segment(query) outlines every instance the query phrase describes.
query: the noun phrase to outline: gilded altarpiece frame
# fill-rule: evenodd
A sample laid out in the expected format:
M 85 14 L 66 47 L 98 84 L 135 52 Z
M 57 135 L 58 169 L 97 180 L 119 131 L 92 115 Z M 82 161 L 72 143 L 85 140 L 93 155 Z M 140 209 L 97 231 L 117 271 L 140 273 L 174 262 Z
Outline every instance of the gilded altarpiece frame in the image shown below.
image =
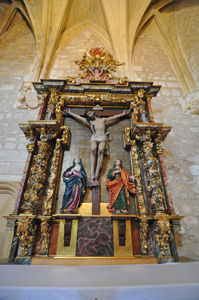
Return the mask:
M 39 113 L 38 120 L 19 124 L 29 142 L 27 146 L 28 157 L 15 209 L 11 215 L 7 217 L 9 224 L 14 227 L 14 235 L 10 253 L 10 262 L 18 264 L 63 264 L 68 265 L 103 264 L 161 263 L 171 261 L 179 261 L 175 241 L 175 231 L 179 229 L 179 221 L 181 217 L 175 214 L 171 198 L 167 190 L 167 180 L 162 158 L 163 149 L 162 144 L 171 128 L 160 123 L 154 122 L 151 109 L 151 99 L 157 95 L 161 86 L 155 86 L 150 82 L 131 82 L 126 79 L 113 77 L 111 73 L 119 64 L 102 49 L 91 49 L 92 60 L 86 61 L 88 51 L 84 56 L 83 60 L 78 63 L 85 72 L 82 77 L 70 78 L 66 80 L 43 80 L 33 84 L 38 94 L 43 95 L 43 101 Z M 131 167 L 131 172 L 136 178 L 135 185 L 136 193 L 134 201 L 134 211 L 126 214 L 112 214 L 106 209 L 107 203 L 97 195 L 98 200 L 83 204 L 75 214 L 63 214 L 57 210 L 60 182 L 62 178 L 62 166 L 64 153 L 70 151 L 71 135 L 71 128 L 65 125 L 63 112 L 65 108 L 77 109 L 93 108 L 97 113 L 105 115 L 126 109 L 130 109 L 128 126 L 123 128 L 123 134 L 122 141 L 124 149 L 129 152 L 129 163 Z M 84 241 L 88 239 L 85 223 L 90 231 L 96 227 L 106 233 L 106 237 L 98 247 L 98 251 L 94 252 L 95 244 L 90 251 L 81 251 L 82 247 L 78 246 L 80 238 Z M 100 65 L 99 53 L 103 53 L 107 60 L 102 63 L 107 64 L 111 61 L 109 67 Z M 92 189 L 93 200 L 95 195 Z

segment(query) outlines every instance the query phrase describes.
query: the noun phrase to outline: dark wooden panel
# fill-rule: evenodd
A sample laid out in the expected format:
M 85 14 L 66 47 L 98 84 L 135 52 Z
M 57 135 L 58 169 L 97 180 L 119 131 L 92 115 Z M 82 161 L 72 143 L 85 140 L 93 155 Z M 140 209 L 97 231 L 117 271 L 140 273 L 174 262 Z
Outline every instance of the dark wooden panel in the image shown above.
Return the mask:
M 141 250 L 140 235 L 139 222 L 140 221 L 133 219 L 131 223 L 132 227 L 132 235 L 133 251 L 133 255 L 141 255 Z
M 52 229 L 50 235 L 49 250 L 49 255 L 55 255 L 57 250 L 58 237 L 59 231 L 59 224 L 54 224 L 52 227 Z

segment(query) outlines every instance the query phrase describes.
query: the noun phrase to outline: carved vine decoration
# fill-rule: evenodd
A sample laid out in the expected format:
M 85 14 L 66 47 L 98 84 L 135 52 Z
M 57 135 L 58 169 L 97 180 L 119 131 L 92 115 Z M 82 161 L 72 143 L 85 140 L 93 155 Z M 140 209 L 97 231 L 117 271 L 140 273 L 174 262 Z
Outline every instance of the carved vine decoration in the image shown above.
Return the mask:
M 70 132 L 69 127 L 65 126 L 63 126 L 59 129 L 62 131 L 62 135 L 61 139 L 59 138 L 56 139 L 56 143 L 55 148 L 53 154 L 51 170 L 51 175 L 49 181 L 49 185 L 46 202 L 45 201 L 44 215 L 50 215 L 52 211 L 53 206 L 53 202 L 55 194 L 56 188 L 57 178 L 59 167 L 60 157 L 62 148 L 60 147 L 62 146 L 67 148 L 68 146 L 69 148 L 70 140 L 70 136 L 71 136 Z
M 51 170 L 51 174 L 49 182 L 49 186 L 46 203 L 45 204 L 44 215 L 50 215 L 52 210 L 54 194 L 56 189 L 57 175 L 59 164 L 59 160 L 61 148 L 61 139 L 57 139 L 56 141 L 56 145 L 53 154 L 52 165 Z
M 34 238 L 34 233 L 36 229 L 36 225 L 34 223 L 33 218 L 25 217 L 21 217 L 17 222 L 18 227 L 17 228 L 17 233 L 16 233 L 19 239 L 19 246 L 21 247 L 20 252 L 20 256 L 26 256 L 28 253 L 28 247 L 29 249 L 32 245 Z
M 54 88 L 50 88 L 49 91 L 50 89 L 50 95 L 46 111 L 46 119 L 49 120 L 51 119 L 51 117 L 55 111 L 56 110 L 56 106 L 59 100 L 60 95 L 60 91 L 59 90 Z
M 153 212 L 156 213 L 159 211 L 165 211 L 165 205 L 164 200 L 165 198 L 163 190 L 161 177 L 156 158 L 153 153 L 154 151 L 154 147 L 155 145 L 153 140 L 152 139 L 152 133 L 150 129 L 148 129 L 140 134 L 135 135 L 136 140 L 141 143 L 142 146 L 139 148 L 143 151 L 141 151 L 142 161 L 143 159 L 143 165 L 146 177 L 146 183 L 148 194 L 150 199 Z
M 140 234 L 141 242 L 142 252 L 143 254 L 147 254 L 148 252 L 148 245 L 147 241 L 148 233 L 148 223 L 147 218 L 142 218 L 140 222 Z
M 170 239 L 171 228 L 170 227 L 170 222 L 164 215 L 158 219 L 156 224 L 155 227 L 154 232 L 156 233 L 155 237 L 156 241 L 161 253 L 161 255 L 165 255 L 169 254 L 167 253 L 169 249 L 170 245 L 169 243 Z
M 44 217 L 45 218 L 41 218 L 41 243 L 40 254 L 42 255 L 46 255 L 48 254 L 49 240 L 50 233 L 49 230 L 49 219 L 48 219 Z
M 146 215 L 146 210 L 145 206 L 143 193 L 142 188 L 141 176 L 140 171 L 139 158 L 137 150 L 137 145 L 136 140 L 132 140 L 132 152 L 134 164 L 134 175 L 136 178 L 136 187 L 137 191 L 138 205 L 140 213 L 141 217 L 142 216 Z
M 141 89 L 137 91 L 137 94 L 133 95 L 133 100 L 130 105 L 130 107 L 132 110 L 133 111 L 132 116 L 132 124 L 139 121 L 139 116 L 144 123 L 146 120 L 146 108 L 145 110 L 146 103 L 144 99 L 145 95 L 145 91 L 142 89 Z
M 62 96 L 59 100 L 60 101 L 57 101 L 55 109 L 56 118 L 59 125 L 61 124 L 62 120 L 62 109 L 64 106 L 64 100 Z

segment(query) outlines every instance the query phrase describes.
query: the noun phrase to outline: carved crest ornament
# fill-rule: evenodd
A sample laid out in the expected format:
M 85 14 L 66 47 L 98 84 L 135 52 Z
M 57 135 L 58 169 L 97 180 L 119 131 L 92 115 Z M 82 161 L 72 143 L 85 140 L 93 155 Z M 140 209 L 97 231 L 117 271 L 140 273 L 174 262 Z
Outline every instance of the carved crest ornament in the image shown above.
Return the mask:
M 75 61 L 75 62 L 83 72 L 83 75 L 81 76 L 81 80 L 85 81 L 86 80 L 104 81 L 108 82 L 113 81 L 117 81 L 118 78 L 114 77 L 112 73 L 112 72 L 116 72 L 116 67 L 119 66 L 123 65 L 125 63 L 121 63 L 117 62 L 109 52 L 104 50 L 104 48 L 92 48 L 91 50 L 87 50 L 84 55 L 82 60 L 80 61 Z M 123 79 L 119 79 L 119 81 L 121 80 Z
M 10 262 L 18 264 L 45 263 L 51 264 L 53 259 L 57 257 L 56 264 L 93 264 L 95 257 L 97 264 L 138 263 L 159 263 L 171 261 L 179 261 L 175 241 L 175 231 L 179 229 L 181 216 L 176 215 L 170 195 L 167 189 L 167 181 L 163 161 L 163 142 L 172 128 L 154 121 L 151 106 L 151 99 L 157 95 L 160 87 L 150 82 L 132 82 L 125 78 L 118 78 L 112 74 L 123 64 L 116 61 L 110 53 L 103 48 L 93 48 L 86 51 L 81 60 L 74 62 L 79 65 L 81 74 L 75 77 L 69 77 L 63 80 L 45 79 L 32 83 L 37 94 L 41 98 L 38 119 L 19 124 L 29 142 L 27 146 L 28 156 L 14 212 L 6 217 L 13 232 L 13 239 L 10 255 Z M 105 180 L 100 180 L 102 174 L 101 169 L 103 165 L 105 175 L 109 172 L 104 161 L 104 154 L 110 152 L 105 161 L 111 160 L 116 146 L 122 155 L 118 159 L 109 173 L 108 187 L 110 199 L 109 208 L 113 208 L 117 200 L 123 201 L 119 194 L 127 195 L 129 205 L 122 208 L 117 208 L 115 212 L 107 209 L 108 201 L 105 192 Z M 71 149 L 83 149 L 75 136 L 83 133 L 89 128 L 91 132 L 91 139 L 83 141 L 86 148 L 90 151 L 91 159 L 82 152 L 84 168 L 81 161 Z M 121 120 L 118 133 L 109 138 L 106 129 L 116 119 Z M 99 170 L 92 174 L 90 187 L 88 176 L 84 169 L 92 169 L 92 164 L 98 166 Z M 71 118 L 88 127 L 74 130 Z M 125 152 L 129 152 L 129 162 L 122 166 L 122 162 Z M 61 187 L 65 179 L 64 197 L 66 204 L 62 203 L 63 193 Z M 118 182 L 116 194 L 111 187 Z M 124 170 L 130 164 L 130 174 Z M 114 146 L 108 147 L 111 140 Z M 89 192 L 92 198 L 88 202 Z M 73 165 L 70 158 L 75 158 Z M 130 196 L 126 193 L 128 188 L 130 192 Z M 111 161 L 110 167 L 115 163 Z M 97 156 L 92 156 L 95 151 Z

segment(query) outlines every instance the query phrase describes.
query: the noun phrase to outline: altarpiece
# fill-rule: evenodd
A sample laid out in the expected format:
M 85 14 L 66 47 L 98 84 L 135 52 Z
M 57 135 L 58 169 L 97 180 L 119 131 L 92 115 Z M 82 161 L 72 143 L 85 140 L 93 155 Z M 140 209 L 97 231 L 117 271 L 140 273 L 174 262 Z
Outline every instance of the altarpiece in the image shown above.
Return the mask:
M 125 78 L 120 78 L 113 76 L 117 66 L 121 65 L 113 56 L 102 48 L 97 48 L 86 51 L 81 61 L 77 61 L 81 71 L 80 75 L 62 80 L 46 79 L 33 83 L 34 88 L 43 99 L 37 120 L 19 124 L 29 142 L 27 146 L 28 156 L 15 209 L 8 217 L 8 226 L 14 230 L 9 260 L 16 264 L 63 264 L 68 265 L 105 264 L 161 263 L 171 261 L 178 261 L 178 257 L 175 240 L 175 231 L 179 229 L 180 216 L 176 215 L 167 186 L 166 174 L 163 164 L 163 150 L 162 143 L 172 128 L 154 121 L 151 108 L 151 101 L 158 93 L 160 86 L 155 86 L 150 82 L 132 82 Z M 134 188 L 128 194 L 128 207 L 113 209 L 117 199 L 110 203 L 110 184 L 117 182 L 126 182 Z M 103 128 L 101 137 L 94 138 L 95 123 L 88 121 L 84 110 L 93 111 L 99 122 L 113 121 L 119 116 L 115 123 L 109 125 L 108 131 Z M 98 160 L 102 159 L 98 178 L 90 178 L 91 155 L 96 155 Z M 119 176 L 113 166 L 115 162 L 122 163 L 125 171 L 121 171 Z M 92 149 L 90 139 L 95 141 L 96 149 Z M 85 119 L 88 124 L 87 129 L 80 121 Z M 123 195 L 127 194 L 127 183 L 125 183 Z M 103 152 L 97 149 L 103 145 Z M 92 164 L 96 168 L 97 162 Z

